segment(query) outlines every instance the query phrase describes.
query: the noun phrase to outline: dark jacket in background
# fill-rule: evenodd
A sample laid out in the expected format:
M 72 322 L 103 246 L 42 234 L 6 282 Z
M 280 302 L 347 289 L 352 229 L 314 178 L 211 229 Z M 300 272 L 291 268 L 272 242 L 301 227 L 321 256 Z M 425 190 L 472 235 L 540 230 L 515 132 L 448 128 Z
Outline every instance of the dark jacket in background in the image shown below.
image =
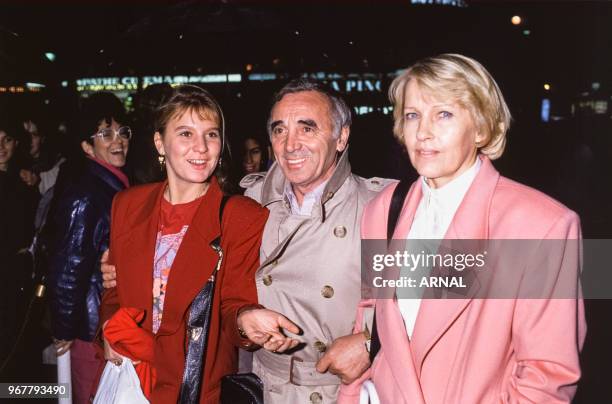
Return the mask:
M 28 254 L 23 251 L 31 244 L 34 231 L 34 216 L 39 195 L 24 183 L 19 177 L 16 171 L 0 172 L 0 276 L 2 280 L 0 284 L 0 361 L 7 355 L 15 339 L 18 323 L 23 316 L 25 293 L 29 291 L 28 282 L 31 278 L 31 262 Z
M 55 197 L 47 222 L 46 236 L 49 241 L 49 263 L 48 284 L 53 334 L 55 338 L 67 340 L 79 339 L 89 341 L 93 340 L 98 324 L 98 311 L 101 293 L 103 289 L 99 263 L 102 253 L 108 248 L 110 229 L 110 214 L 112 201 L 115 194 L 124 188 L 123 183 L 109 170 L 92 160 L 87 160 L 82 174 L 71 177 L 72 181 L 63 185 Z

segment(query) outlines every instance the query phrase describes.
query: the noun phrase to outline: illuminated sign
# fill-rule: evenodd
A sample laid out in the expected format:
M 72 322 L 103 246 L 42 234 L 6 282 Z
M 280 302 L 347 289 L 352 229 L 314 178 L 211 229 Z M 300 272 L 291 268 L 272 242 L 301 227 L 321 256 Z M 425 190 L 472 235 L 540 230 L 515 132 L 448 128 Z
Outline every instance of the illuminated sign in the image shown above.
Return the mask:
M 550 108 L 551 104 L 549 99 L 545 98 L 542 100 L 541 109 L 541 120 L 544 122 L 549 122 L 550 116 Z
M 375 107 L 367 105 L 361 105 L 359 106 L 355 106 L 353 109 L 356 115 L 362 115 L 374 112 L 379 112 L 385 115 L 390 114 L 392 113 L 393 109 L 391 106 L 382 106 Z
M 214 83 L 241 82 L 242 78 L 240 74 L 218 74 L 216 75 L 192 75 L 188 76 L 184 75 L 170 76 L 144 76 L 142 79 L 142 87 L 146 88 L 148 85 L 166 83 L 175 86 L 191 83 Z
M 81 92 L 86 91 L 90 91 L 94 92 L 99 91 L 111 91 L 134 90 L 138 90 L 138 77 L 132 76 L 126 76 L 124 77 L 115 77 L 93 78 L 84 78 L 76 80 L 77 86 L 77 91 Z
M 337 91 L 346 93 L 355 92 L 382 92 L 382 87 L 381 89 L 382 84 L 381 80 L 363 80 L 360 79 L 356 80 L 346 80 L 342 81 L 338 80 L 333 80 L 331 83 L 332 88 Z
M 139 84 L 142 84 L 142 89 L 153 84 L 166 83 L 172 86 L 176 86 L 189 83 L 225 83 L 240 82 L 243 77 L 239 74 L 218 74 L 216 75 L 183 75 L 171 76 L 167 75 L 153 76 L 145 76 L 141 79 L 135 76 L 113 77 L 89 78 L 83 78 L 76 81 L 76 87 L 78 92 L 115 91 L 135 91 L 139 89 Z
M 411 4 L 430 5 L 443 5 L 461 7 L 466 7 L 467 5 L 464 0 L 410 0 Z
M 29 91 L 33 91 L 35 92 L 39 90 L 37 89 L 38 90 L 27 89 L 26 87 L 20 86 L 0 86 L 0 93 L 24 93 L 29 90 Z

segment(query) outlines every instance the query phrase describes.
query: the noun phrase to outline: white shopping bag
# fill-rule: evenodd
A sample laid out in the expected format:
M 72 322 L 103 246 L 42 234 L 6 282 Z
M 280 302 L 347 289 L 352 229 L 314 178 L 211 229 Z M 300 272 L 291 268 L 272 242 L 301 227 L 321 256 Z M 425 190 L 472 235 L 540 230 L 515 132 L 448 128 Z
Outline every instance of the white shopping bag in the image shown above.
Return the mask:
M 360 398 L 360 404 L 381 404 L 374 384 L 371 380 L 367 380 L 361 385 Z
M 68 387 L 68 391 L 71 391 L 72 387 L 71 382 L 71 356 L 70 349 L 56 359 L 57 363 L 57 377 L 58 383 L 66 384 Z M 58 399 L 58 404 L 72 404 L 72 396 L 70 393 L 67 397 Z
M 148 404 L 149 402 L 144 395 L 141 389 L 139 380 L 133 365 L 129 358 L 124 358 L 120 366 L 115 365 L 111 362 L 107 362 L 100 380 L 96 395 L 93 404 Z

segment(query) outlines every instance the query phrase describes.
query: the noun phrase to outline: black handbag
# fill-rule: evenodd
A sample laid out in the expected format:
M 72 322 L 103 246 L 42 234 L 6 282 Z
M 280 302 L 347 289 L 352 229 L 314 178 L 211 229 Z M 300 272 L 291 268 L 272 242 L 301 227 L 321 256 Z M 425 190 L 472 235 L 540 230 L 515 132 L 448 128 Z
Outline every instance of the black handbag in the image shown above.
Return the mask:
M 391 242 L 401 210 L 403 206 L 410 184 L 407 180 L 401 180 L 394 190 L 388 214 L 387 231 L 387 243 Z M 374 359 L 381 348 L 381 344 L 377 329 L 376 320 L 376 314 L 374 313 L 370 346 L 370 363 L 373 363 Z
M 240 374 L 235 374 L 224 376 L 221 381 L 221 404 L 263 404 L 263 384 L 260 378 L 253 373 L 244 373 Z
M 187 326 L 187 350 L 184 373 L 180 390 L 179 404 L 198 404 L 202 388 L 201 383 L 203 370 L 205 366 L 205 358 L 210 327 L 212 306 L 217 272 L 220 268 L 223 260 L 223 251 L 221 247 L 221 235 L 211 242 L 210 246 L 216 251 L 219 257 L 214 272 L 191 304 Z M 221 402 L 236 404 L 263 404 L 263 386 L 261 381 L 255 374 L 250 373 L 246 374 L 236 374 L 223 377 L 221 383 Z M 230 196 L 224 195 L 220 204 L 219 221 L 222 224 L 223 210 Z

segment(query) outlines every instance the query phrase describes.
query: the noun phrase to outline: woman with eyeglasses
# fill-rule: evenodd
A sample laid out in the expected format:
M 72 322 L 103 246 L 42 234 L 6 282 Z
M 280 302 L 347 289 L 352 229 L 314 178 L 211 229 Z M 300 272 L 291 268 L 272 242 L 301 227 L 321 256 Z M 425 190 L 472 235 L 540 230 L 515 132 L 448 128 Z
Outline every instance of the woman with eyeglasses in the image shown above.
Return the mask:
M 130 140 L 132 135 L 123 106 L 118 98 L 109 93 L 97 93 L 85 99 L 78 118 L 80 145 L 85 157 L 83 164 L 67 164 L 61 168 L 72 172 L 60 174 L 65 179 L 58 185 L 47 221 L 49 246 L 49 265 L 48 284 L 53 335 L 58 357 L 70 351 L 72 368 L 72 397 L 74 403 L 88 403 L 102 361 L 96 357 L 96 351 L 92 342 L 98 326 L 98 309 L 103 288 L 99 268 L 101 254 L 108 248 L 110 231 L 110 216 L 112 200 L 117 192 L 129 187 L 128 178 L 120 169 L 125 165 Z

